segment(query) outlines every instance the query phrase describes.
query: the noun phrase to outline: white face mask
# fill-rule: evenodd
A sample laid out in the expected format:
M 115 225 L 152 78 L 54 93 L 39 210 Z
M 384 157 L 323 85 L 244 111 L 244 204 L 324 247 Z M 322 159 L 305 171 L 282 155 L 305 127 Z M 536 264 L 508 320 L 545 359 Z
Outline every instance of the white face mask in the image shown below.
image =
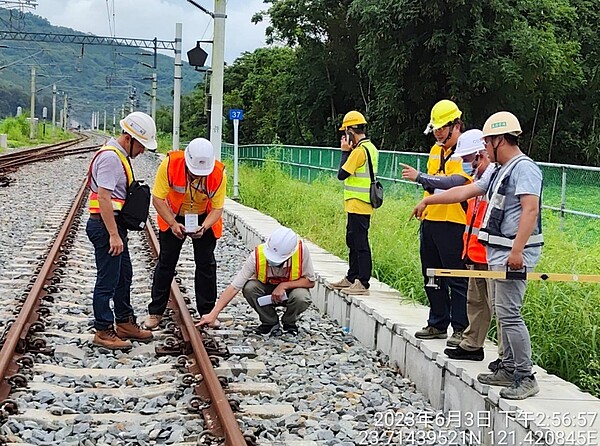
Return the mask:
M 471 162 L 463 162 L 462 164 L 464 172 L 469 175 L 473 175 L 472 174 L 474 170 L 473 166 Z

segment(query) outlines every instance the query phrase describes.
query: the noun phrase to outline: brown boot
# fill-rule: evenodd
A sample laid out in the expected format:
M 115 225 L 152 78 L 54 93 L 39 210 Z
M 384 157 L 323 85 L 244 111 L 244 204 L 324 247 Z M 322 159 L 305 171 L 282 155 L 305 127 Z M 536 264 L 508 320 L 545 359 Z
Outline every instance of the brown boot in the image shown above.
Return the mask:
M 127 339 L 145 342 L 151 341 L 153 337 L 151 331 L 142 329 L 136 322 L 134 318 L 130 317 L 128 322 L 120 323 L 116 323 L 116 333 L 119 338 L 123 339 Z
M 99 346 L 115 350 L 127 350 L 132 348 L 131 342 L 122 339 L 118 337 L 114 329 L 111 327 L 106 330 L 96 330 L 96 332 L 93 340 L 93 344 Z

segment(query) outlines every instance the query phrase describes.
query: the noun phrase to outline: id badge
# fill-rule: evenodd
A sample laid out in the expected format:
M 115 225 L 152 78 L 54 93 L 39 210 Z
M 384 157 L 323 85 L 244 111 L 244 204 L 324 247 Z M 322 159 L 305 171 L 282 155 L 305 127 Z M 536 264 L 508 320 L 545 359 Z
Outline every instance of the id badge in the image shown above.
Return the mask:
M 198 227 L 198 214 L 194 214 L 188 213 L 190 214 L 185 214 L 185 229 L 186 233 L 195 233 Z

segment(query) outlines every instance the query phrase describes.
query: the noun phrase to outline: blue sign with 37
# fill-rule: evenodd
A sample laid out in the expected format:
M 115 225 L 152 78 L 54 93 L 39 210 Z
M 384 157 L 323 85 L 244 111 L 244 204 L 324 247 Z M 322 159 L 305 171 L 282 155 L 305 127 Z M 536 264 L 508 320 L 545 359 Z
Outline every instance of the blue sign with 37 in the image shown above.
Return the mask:
M 243 110 L 239 109 L 230 109 L 229 114 L 229 119 L 232 120 L 243 120 Z

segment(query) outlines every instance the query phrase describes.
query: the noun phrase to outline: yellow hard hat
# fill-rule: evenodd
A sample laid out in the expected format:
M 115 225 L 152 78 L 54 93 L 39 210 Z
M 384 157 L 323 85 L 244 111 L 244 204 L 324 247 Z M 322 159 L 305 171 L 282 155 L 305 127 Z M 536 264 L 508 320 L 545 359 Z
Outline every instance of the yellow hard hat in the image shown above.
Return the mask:
M 357 111 L 350 111 L 344 116 L 343 120 L 342 125 L 339 130 L 342 131 L 346 130 L 346 128 L 364 124 L 367 124 L 366 120 L 363 114 Z
M 516 116 L 509 112 L 503 111 L 494 114 L 487 119 L 483 127 L 483 137 L 501 135 L 506 134 L 510 134 L 518 137 L 522 132 L 520 124 Z
M 458 107 L 453 101 L 447 100 L 441 100 L 432 107 L 430 122 L 425 130 L 424 134 L 428 134 L 435 130 L 439 129 L 461 117 L 462 113 Z

